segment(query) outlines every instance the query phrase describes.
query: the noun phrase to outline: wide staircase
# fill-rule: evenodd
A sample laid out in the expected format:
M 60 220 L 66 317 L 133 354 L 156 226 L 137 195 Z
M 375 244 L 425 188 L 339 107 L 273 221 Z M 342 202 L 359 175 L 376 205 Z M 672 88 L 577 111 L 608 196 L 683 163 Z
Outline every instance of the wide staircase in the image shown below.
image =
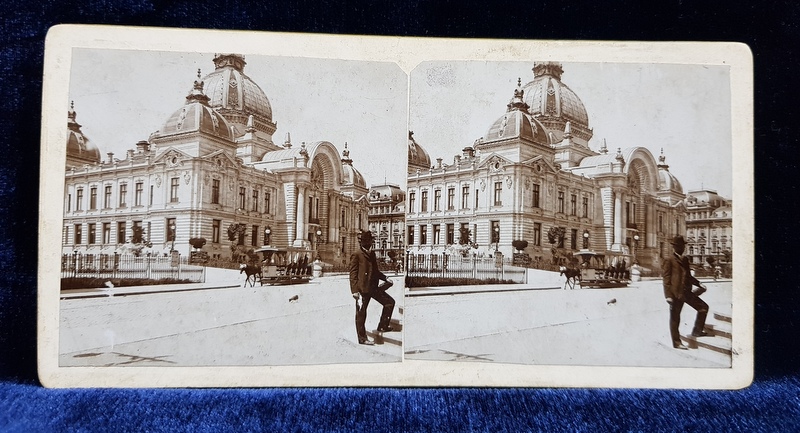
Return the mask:
M 732 346 L 732 318 L 729 314 L 715 313 L 709 316 L 705 326 L 705 330 L 709 335 L 705 337 L 681 336 L 681 339 L 687 344 L 690 349 L 698 349 L 698 354 L 704 358 L 715 361 L 727 366 L 731 366 Z

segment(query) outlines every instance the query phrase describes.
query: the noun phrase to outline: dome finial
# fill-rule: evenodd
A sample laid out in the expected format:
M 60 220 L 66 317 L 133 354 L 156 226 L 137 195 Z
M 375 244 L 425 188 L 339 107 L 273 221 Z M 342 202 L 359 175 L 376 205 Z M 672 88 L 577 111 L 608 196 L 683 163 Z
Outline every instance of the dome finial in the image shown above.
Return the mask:
M 514 91 L 513 96 L 511 100 L 507 105 L 507 112 L 518 110 L 525 113 L 529 113 L 530 106 L 524 101 L 524 89 L 521 88 L 521 78 L 518 78 L 517 87 Z
M 352 160 L 350 157 L 350 152 L 348 148 L 348 144 L 346 141 L 344 144 L 344 149 L 342 152 L 342 157 L 341 162 L 348 165 L 352 165 Z
M 210 98 L 203 93 L 204 82 L 200 79 L 201 75 L 199 68 L 197 75 L 198 79 L 194 81 L 192 90 L 189 93 L 186 98 L 186 104 L 190 104 L 194 102 L 198 102 L 204 105 L 208 105 Z
M 603 154 L 607 154 L 608 152 L 607 143 L 605 137 L 603 140 L 603 143 L 600 149 L 600 153 Z
M 665 157 L 663 148 L 661 148 L 661 152 L 659 157 L 657 166 L 658 168 L 662 168 L 668 170 L 669 166 L 666 163 L 666 157 Z
M 285 136 L 284 147 L 284 148 L 289 149 L 292 147 L 290 134 L 288 131 Z
M 74 101 L 73 99 L 70 103 L 70 108 L 68 111 L 68 119 L 74 122 L 76 118 L 76 113 L 74 110 Z

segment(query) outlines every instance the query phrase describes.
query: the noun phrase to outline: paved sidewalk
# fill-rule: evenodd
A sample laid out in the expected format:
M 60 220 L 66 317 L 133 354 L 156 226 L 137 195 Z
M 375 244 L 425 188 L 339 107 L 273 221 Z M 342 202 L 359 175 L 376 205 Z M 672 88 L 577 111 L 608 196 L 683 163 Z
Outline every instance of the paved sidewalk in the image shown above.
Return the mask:
M 549 365 L 587 365 L 673 367 L 730 367 L 730 356 L 703 349 L 679 351 L 671 347 L 668 325 L 668 307 L 664 299 L 660 278 L 631 283 L 627 288 L 566 290 L 533 284 L 521 285 L 497 285 L 474 287 L 444 287 L 406 290 L 406 322 L 405 347 L 406 359 L 473 361 Z M 710 289 L 703 297 L 710 306 L 712 313 L 706 323 L 725 326 L 713 317 L 713 313 L 731 315 L 731 281 L 703 281 Z M 695 312 L 688 307 L 683 310 L 681 330 L 684 334 L 691 330 Z M 715 337 L 704 340 L 712 342 L 722 339 Z
M 338 363 L 398 362 L 402 360 L 402 346 L 392 341 L 402 338 L 402 333 L 387 334 L 385 344 L 366 346 L 358 344 L 354 324 L 354 307 L 347 276 L 323 276 L 305 284 L 294 285 L 241 287 L 245 277 L 229 271 L 211 281 L 201 284 L 110 289 L 112 296 L 88 298 L 77 293 L 61 300 L 59 363 L 63 366 L 176 365 L 186 366 L 265 365 L 305 365 Z M 403 320 L 401 279 L 389 292 L 399 302 L 394 317 L 400 324 Z M 380 304 L 371 303 L 366 326 L 376 326 L 380 312 Z

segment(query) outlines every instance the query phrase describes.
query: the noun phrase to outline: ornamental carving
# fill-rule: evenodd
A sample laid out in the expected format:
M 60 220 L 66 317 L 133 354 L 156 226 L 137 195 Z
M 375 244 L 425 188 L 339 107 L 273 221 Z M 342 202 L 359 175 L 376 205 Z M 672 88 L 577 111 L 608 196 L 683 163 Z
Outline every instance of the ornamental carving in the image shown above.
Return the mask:
M 506 176 L 505 182 L 506 181 L 507 188 L 511 188 L 513 182 L 511 176 Z
M 480 187 L 481 191 L 484 191 L 486 187 L 486 181 L 483 179 L 481 179 L 480 182 Z
M 155 180 L 156 186 L 156 187 L 160 188 L 162 180 L 160 175 L 157 175 Z
M 191 179 L 191 175 L 187 172 L 189 171 L 184 171 L 183 175 L 186 186 L 187 185 L 189 184 Z

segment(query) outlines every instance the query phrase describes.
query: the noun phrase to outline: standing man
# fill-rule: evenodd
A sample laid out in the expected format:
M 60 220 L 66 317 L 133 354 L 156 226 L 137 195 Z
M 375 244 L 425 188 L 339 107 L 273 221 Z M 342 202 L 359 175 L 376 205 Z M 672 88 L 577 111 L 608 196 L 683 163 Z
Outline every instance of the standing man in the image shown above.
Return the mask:
M 682 236 L 676 235 L 671 242 L 675 253 L 664 261 L 663 268 L 663 283 L 665 298 L 670 307 L 670 331 L 673 347 L 677 349 L 686 350 L 687 348 L 681 341 L 679 331 L 681 309 L 685 303 L 698 311 L 691 336 L 700 337 L 709 335 L 704 329 L 709 307 L 699 296 L 707 290 L 691 273 L 689 259 L 683 256 L 685 249 L 685 241 Z M 692 286 L 698 286 L 696 290 L 692 290 Z
M 376 256 L 372 250 L 373 238 L 371 231 L 362 231 L 359 236 L 360 249 L 351 256 L 349 269 L 350 285 L 352 295 L 356 302 L 356 308 L 355 323 L 359 344 L 371 345 L 375 344 L 367 338 L 365 326 L 368 305 L 372 298 L 384 306 L 377 328 L 378 332 L 390 332 L 395 330 L 389 326 L 395 303 L 394 299 L 384 291 L 393 284 L 391 280 L 379 271 Z M 387 282 L 382 287 L 378 287 L 381 280 Z

